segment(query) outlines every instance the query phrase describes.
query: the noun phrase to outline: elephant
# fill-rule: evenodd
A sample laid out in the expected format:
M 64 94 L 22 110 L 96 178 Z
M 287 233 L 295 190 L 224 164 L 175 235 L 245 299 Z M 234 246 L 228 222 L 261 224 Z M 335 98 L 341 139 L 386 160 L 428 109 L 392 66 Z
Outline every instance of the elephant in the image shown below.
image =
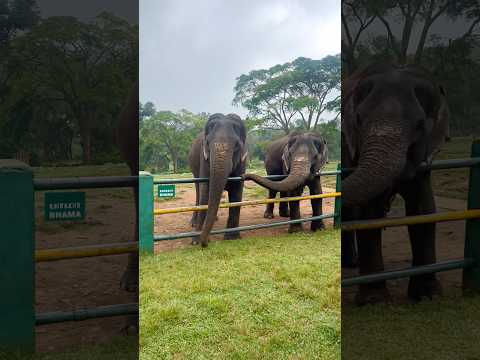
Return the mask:
M 223 191 L 227 190 L 230 202 L 241 202 L 243 192 L 243 181 L 227 181 L 227 177 L 238 177 L 245 173 L 246 159 L 248 153 L 246 143 L 246 128 L 241 118 L 235 114 L 227 114 L 215 113 L 209 117 L 202 133 L 193 141 L 188 158 L 190 168 L 195 178 L 204 177 L 209 178 L 209 182 L 195 183 L 196 195 L 196 205 L 208 205 L 208 210 L 194 213 L 192 219 L 195 230 L 201 232 L 200 235 L 192 238 L 192 244 L 200 243 L 203 248 L 208 246 L 210 232 L 215 221 Z M 239 227 L 240 207 L 229 208 L 229 214 L 227 222 L 227 228 Z M 224 233 L 224 239 L 239 239 L 241 234 L 237 231 Z
M 385 217 L 396 194 L 404 198 L 406 215 L 430 214 L 436 212 L 429 167 L 434 156 L 449 139 L 449 111 L 444 88 L 438 84 L 426 69 L 415 65 L 399 65 L 384 63 L 374 63 L 356 72 L 342 84 L 342 167 L 353 170 L 342 175 L 342 221 L 361 220 Z M 366 275 L 384 270 L 381 229 L 342 232 L 342 266 L 358 266 L 360 275 Z M 435 241 L 435 224 L 408 225 L 414 267 L 436 262 Z M 441 287 L 434 274 L 410 276 L 408 288 L 408 297 L 415 301 L 441 294 Z M 373 283 L 360 285 L 354 299 L 358 305 L 389 301 L 390 297 L 385 280 Z M 423 161 L 427 164 L 427 171 L 416 170 Z M 358 250 L 358 255 L 355 246 L 355 239 Z
M 138 155 L 139 143 L 138 135 L 139 127 L 139 84 L 137 80 L 131 89 L 126 102 L 121 112 L 116 129 L 116 138 L 120 153 L 123 159 L 127 164 L 132 176 L 138 176 L 139 170 L 139 159 Z M 138 253 L 130 253 L 128 256 L 128 263 L 120 282 L 121 288 L 125 290 L 136 294 L 137 301 L 138 299 L 138 290 L 139 262 Z M 138 206 L 139 196 L 138 182 L 134 188 L 135 216 L 135 240 L 138 244 L 138 229 L 139 210 Z M 129 333 L 138 332 L 138 315 L 130 315 L 127 320 L 126 331 Z
M 254 174 L 249 173 L 244 176 L 246 180 L 250 179 L 269 189 L 269 198 L 275 198 L 278 191 L 284 197 L 301 195 L 305 186 L 309 187 L 311 195 L 322 193 L 321 181 L 319 176 L 315 176 L 328 160 L 328 148 L 326 142 L 320 135 L 313 132 L 294 132 L 271 143 L 266 150 L 265 167 L 268 175 L 288 175 L 283 180 L 273 181 Z M 280 203 L 279 210 L 280 216 L 288 217 L 292 220 L 300 219 L 299 201 L 292 201 L 288 203 Z M 322 199 L 313 199 L 311 203 L 313 216 L 322 216 Z M 323 220 L 313 220 L 311 224 L 311 230 L 315 231 L 324 228 Z M 268 204 L 263 217 L 273 218 L 274 203 Z M 301 223 L 289 224 L 289 232 L 303 231 L 303 227 Z

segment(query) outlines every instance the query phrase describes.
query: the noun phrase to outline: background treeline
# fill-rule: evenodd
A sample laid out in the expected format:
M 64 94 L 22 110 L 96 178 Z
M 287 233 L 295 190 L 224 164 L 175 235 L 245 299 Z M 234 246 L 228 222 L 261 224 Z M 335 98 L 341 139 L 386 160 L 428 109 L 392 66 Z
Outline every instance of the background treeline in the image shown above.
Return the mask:
M 419 64 L 432 71 L 435 76 L 445 87 L 451 112 L 451 136 L 460 136 L 480 133 L 480 49 L 479 44 L 480 4 L 479 0 L 398 0 L 388 1 L 366 0 L 342 0 L 342 76 L 348 76 L 358 68 L 373 61 L 389 61 L 401 64 L 410 63 Z M 448 28 L 452 26 L 453 21 L 464 26 L 456 26 L 456 32 Z
M 138 73 L 138 27 L 109 13 L 101 13 L 92 21 L 84 22 L 72 17 L 57 17 L 41 18 L 35 0 L 2 0 L 0 4 L 0 157 L 17 157 L 36 165 L 57 162 L 101 163 L 119 160 L 114 133 L 115 124 L 128 92 Z
M 330 159 L 337 161 L 340 157 L 340 123 L 339 119 L 340 91 L 340 56 L 336 55 L 317 60 L 300 57 L 291 62 L 274 66 L 268 69 L 254 70 L 237 78 L 233 103 L 245 107 L 250 113 L 244 120 L 247 128 L 250 159 L 250 166 L 262 166 L 266 147 L 270 142 L 295 130 L 315 131 L 321 133 L 328 143 Z M 153 103 L 140 104 L 140 168 L 154 173 L 173 172 L 188 172 L 187 156 L 193 139 L 202 131 L 209 114 L 205 113 L 195 114 L 184 109 L 178 112 L 166 111 L 157 111 Z

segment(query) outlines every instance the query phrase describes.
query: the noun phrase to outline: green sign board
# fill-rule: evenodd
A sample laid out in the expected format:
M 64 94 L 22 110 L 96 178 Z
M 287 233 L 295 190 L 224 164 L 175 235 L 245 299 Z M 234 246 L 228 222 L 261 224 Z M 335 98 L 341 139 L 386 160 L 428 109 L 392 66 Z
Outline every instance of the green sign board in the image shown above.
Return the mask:
M 48 221 L 75 220 L 82 220 L 85 216 L 85 192 L 47 192 L 45 195 L 44 210 L 45 208 L 45 220 Z
M 157 196 L 160 198 L 164 198 L 175 197 L 175 185 L 171 184 L 173 185 L 158 185 L 157 192 Z

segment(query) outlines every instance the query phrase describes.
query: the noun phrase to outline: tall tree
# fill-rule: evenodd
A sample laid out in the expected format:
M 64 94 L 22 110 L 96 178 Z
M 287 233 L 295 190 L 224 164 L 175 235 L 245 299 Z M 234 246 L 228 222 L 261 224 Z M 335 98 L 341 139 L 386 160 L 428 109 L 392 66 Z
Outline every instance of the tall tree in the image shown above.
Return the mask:
M 276 65 L 268 69 L 254 70 L 237 78 L 236 84 L 234 89 L 235 93 L 233 104 L 240 104 L 249 110 L 251 116 L 262 120 L 262 128 L 281 129 L 288 134 L 297 119 L 301 119 L 304 128 L 309 130 L 315 128 L 321 119 L 321 115 L 328 111 L 338 111 L 339 104 L 340 76 L 340 55 L 326 57 L 320 60 L 314 60 L 302 57 L 288 63 Z

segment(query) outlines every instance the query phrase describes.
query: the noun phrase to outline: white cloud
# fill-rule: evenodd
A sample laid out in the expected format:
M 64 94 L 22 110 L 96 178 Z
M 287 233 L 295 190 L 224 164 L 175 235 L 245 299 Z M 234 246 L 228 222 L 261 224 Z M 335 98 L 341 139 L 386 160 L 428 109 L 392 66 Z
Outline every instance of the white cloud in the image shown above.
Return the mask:
M 300 56 L 318 58 L 340 52 L 340 1 L 294 0 L 234 1 L 213 0 L 193 2 L 186 0 L 140 0 L 140 101 L 153 101 L 159 109 L 177 110 L 184 107 L 192 111 L 223 112 L 235 111 L 243 115 L 245 111 L 231 106 L 236 77 L 248 71 L 290 61 Z

